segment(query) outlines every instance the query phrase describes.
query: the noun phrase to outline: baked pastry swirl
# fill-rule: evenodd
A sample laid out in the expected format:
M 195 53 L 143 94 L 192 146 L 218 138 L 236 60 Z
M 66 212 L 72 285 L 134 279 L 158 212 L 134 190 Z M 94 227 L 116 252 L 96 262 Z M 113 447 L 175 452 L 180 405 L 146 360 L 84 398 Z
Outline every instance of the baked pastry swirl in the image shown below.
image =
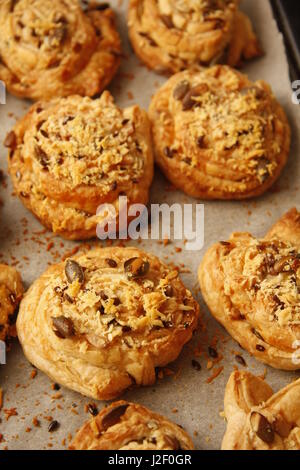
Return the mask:
M 236 371 L 231 375 L 225 391 L 225 415 L 228 422 L 227 430 L 222 443 L 222 450 L 300 450 L 300 378 L 274 394 L 270 386 L 261 379 L 247 372 Z
M 220 62 L 233 66 L 240 65 L 244 59 L 250 59 L 258 56 L 262 53 L 248 17 L 238 10 L 238 0 L 130 0 L 128 17 L 129 33 L 134 50 L 141 60 L 150 68 L 160 73 L 172 74 L 197 65 L 211 65 Z
M 15 336 L 15 320 L 16 322 L 15 314 L 24 291 L 20 275 L 15 268 L 0 263 L 0 341 L 4 341 L 11 336 Z
M 244 75 L 227 66 L 218 65 L 201 71 L 185 71 L 172 76 L 154 96 L 150 105 L 149 114 L 152 123 L 154 144 L 156 161 L 173 185 L 194 197 L 206 199 L 239 199 L 257 196 L 266 191 L 279 176 L 287 160 L 290 146 L 290 128 L 284 111 L 272 94 L 270 87 L 263 81 L 252 82 Z
M 78 0 L 2 0 L 0 7 L 0 79 L 4 81 L 8 91 L 15 95 L 36 100 L 75 94 L 91 96 L 100 93 L 111 80 L 116 72 L 120 63 L 121 47 L 119 36 L 115 28 L 114 13 L 107 5 L 95 6 L 84 12 L 81 8 Z
M 68 239 L 84 239 L 96 236 L 96 227 L 105 217 L 105 213 L 96 215 L 98 206 L 107 203 L 114 205 L 117 217 L 119 213 L 119 198 L 121 194 L 127 197 L 128 206 L 135 203 L 146 204 L 153 175 L 153 161 L 149 122 L 146 112 L 135 106 L 122 110 L 117 107 L 108 91 L 104 91 L 99 100 L 92 100 L 87 97 L 74 96 L 36 103 L 25 116 L 6 137 L 5 143 L 9 148 L 9 169 L 16 192 L 24 204 L 50 229 Z
M 155 413 L 140 405 L 123 401 L 118 401 L 101 410 L 99 414 L 83 425 L 76 435 L 70 446 L 70 450 L 193 450 L 194 446 L 192 440 L 182 428 L 160 415 Z
M 203 296 L 212 314 L 227 330 L 236 341 L 259 360 L 276 368 L 287 370 L 295 370 L 300 368 L 299 361 L 294 360 L 300 337 L 300 214 L 296 209 L 292 209 L 280 219 L 263 239 L 258 239 L 247 233 L 233 233 L 228 241 L 217 243 L 208 250 L 199 268 L 199 280 Z
M 110 399 L 119 395 L 132 384 L 149 385 L 155 382 L 155 367 L 164 366 L 177 358 L 184 344 L 189 341 L 196 326 L 198 314 L 198 305 L 179 279 L 177 271 L 171 271 L 155 257 L 134 248 L 121 248 L 113 247 L 93 250 L 51 267 L 32 285 L 21 304 L 17 324 L 18 336 L 25 354 L 30 362 L 47 374 L 56 382 L 95 399 Z

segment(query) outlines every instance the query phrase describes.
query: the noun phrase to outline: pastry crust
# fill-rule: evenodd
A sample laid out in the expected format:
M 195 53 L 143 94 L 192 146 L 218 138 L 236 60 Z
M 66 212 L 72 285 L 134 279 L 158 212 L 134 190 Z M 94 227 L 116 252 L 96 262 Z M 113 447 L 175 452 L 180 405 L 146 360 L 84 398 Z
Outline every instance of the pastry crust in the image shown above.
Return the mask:
M 155 367 L 164 366 L 176 359 L 185 343 L 191 339 L 192 332 L 196 328 L 199 308 L 197 303 L 178 277 L 178 272 L 170 270 L 155 257 L 134 248 L 121 248 L 114 247 L 93 250 L 51 267 L 32 285 L 21 304 L 17 324 L 18 336 L 28 360 L 48 375 L 56 382 L 95 399 L 113 399 L 133 384 L 148 385 L 155 383 Z
M 152 126 L 156 162 L 173 185 L 191 196 L 204 199 L 241 199 L 259 196 L 269 188 L 279 176 L 287 160 L 290 147 L 290 128 L 284 111 L 273 95 L 269 86 L 264 81 L 251 82 L 247 76 L 227 66 L 218 65 L 209 69 L 184 71 L 171 77 L 154 96 L 150 105 L 149 114 Z
M 228 422 L 227 430 L 222 443 L 222 450 L 300 450 L 300 410 L 299 406 L 300 396 L 300 379 L 293 382 L 275 394 L 269 386 L 260 378 L 255 376 L 248 372 L 235 371 L 230 378 L 225 390 L 225 415 Z
M 296 370 L 300 368 L 299 361 L 294 360 L 300 337 L 300 299 L 299 295 L 300 277 L 300 215 L 296 209 L 292 209 L 280 219 L 263 239 L 257 239 L 248 233 L 233 233 L 228 242 L 217 243 L 208 250 L 199 268 L 199 281 L 203 296 L 212 314 L 227 330 L 238 343 L 260 361 L 270 365 L 275 368 L 287 370 Z
M 150 68 L 159 73 L 172 74 L 199 65 L 211 65 L 222 62 L 232 66 L 240 65 L 243 59 L 249 59 L 259 56 L 262 52 L 252 28 L 249 18 L 238 10 L 238 0 L 201 0 L 130 0 L 128 17 L 129 35 L 134 49 L 138 57 Z
M 164 417 L 151 411 L 145 407 L 138 404 L 131 403 L 124 401 L 118 401 L 103 409 L 96 417 L 85 423 L 77 433 L 73 441 L 70 446 L 70 450 L 194 450 L 194 446 L 192 440 L 184 430 Z
M 120 65 L 121 46 L 120 39 L 115 27 L 114 12 L 109 8 L 103 9 L 91 8 L 84 12 L 81 8 L 77 0 L 2 0 L 0 7 L 0 79 L 4 81 L 9 92 L 17 96 L 29 98 L 36 100 L 75 94 L 87 96 L 93 96 L 101 92 L 112 79 Z
M 115 104 L 109 92 L 105 91 L 98 100 L 92 100 L 87 97 L 74 96 L 36 103 L 24 118 L 20 120 L 6 138 L 6 145 L 10 147 L 9 158 L 9 169 L 16 192 L 26 207 L 30 209 L 46 227 L 68 239 L 83 239 L 95 237 L 97 224 L 105 219 L 106 213 L 96 215 L 98 206 L 106 203 L 114 205 L 117 219 L 119 214 L 119 195 L 127 196 L 128 207 L 136 203 L 146 204 L 153 175 L 153 160 L 149 121 L 146 112 L 135 106 L 121 110 Z
M 24 291 L 20 275 L 15 268 L 8 266 L 4 264 L 0 264 L 0 341 L 6 341 L 11 336 L 15 336 L 15 313 L 22 297 Z

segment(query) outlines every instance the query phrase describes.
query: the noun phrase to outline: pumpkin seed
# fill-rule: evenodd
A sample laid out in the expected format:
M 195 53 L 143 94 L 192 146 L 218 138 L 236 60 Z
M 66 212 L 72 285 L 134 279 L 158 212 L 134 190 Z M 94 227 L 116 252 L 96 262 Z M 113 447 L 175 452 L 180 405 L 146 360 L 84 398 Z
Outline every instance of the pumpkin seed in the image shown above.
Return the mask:
M 117 406 L 110 410 L 102 419 L 101 426 L 104 431 L 113 426 L 119 422 L 121 417 L 124 415 L 129 405 L 130 404 L 124 404 Z
M 71 259 L 66 260 L 65 272 L 68 282 L 72 284 L 73 282 L 77 281 L 81 284 L 85 283 L 84 282 L 84 273 L 82 267 L 75 261 Z

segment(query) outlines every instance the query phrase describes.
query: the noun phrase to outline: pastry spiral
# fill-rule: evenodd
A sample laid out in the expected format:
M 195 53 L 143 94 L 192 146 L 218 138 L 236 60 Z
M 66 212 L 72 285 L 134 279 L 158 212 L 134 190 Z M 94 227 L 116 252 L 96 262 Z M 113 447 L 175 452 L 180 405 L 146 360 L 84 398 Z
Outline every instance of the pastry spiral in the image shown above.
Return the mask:
M 149 110 L 149 114 L 152 125 L 156 161 L 172 184 L 191 196 L 206 199 L 240 199 L 258 196 L 267 190 L 279 176 L 287 160 L 290 147 L 290 128 L 284 111 L 272 94 L 270 87 L 263 81 L 252 82 L 244 75 L 227 66 L 218 65 L 201 71 L 185 71 L 172 76 L 153 97 Z
M 2 264 L 0 264 L 0 341 L 5 341 L 10 336 L 15 336 L 15 314 L 24 291 L 20 275 L 15 268 Z
M 103 409 L 96 417 L 85 423 L 77 433 L 73 441 L 70 446 L 70 450 L 193 450 L 194 446 L 192 440 L 182 428 L 163 417 L 138 404 L 131 403 L 124 401 L 118 401 Z
M 222 443 L 222 450 L 300 450 L 300 379 L 296 380 L 275 394 L 269 386 L 261 379 L 247 372 L 236 371 L 231 375 L 225 391 L 225 415 L 228 422 L 227 430 Z
M 50 229 L 68 239 L 83 239 L 95 237 L 97 224 L 104 220 L 106 213 L 96 215 L 97 207 L 108 202 L 115 207 L 116 217 L 119 213 L 119 195 L 127 196 L 128 206 L 135 203 L 146 204 L 153 175 L 153 161 L 149 122 L 146 112 L 135 106 L 122 110 L 117 107 L 108 91 L 104 91 L 99 100 L 92 100 L 87 97 L 74 96 L 36 103 L 27 114 L 6 137 L 5 144 L 9 149 L 9 169 L 16 192 L 24 204 Z
M 121 248 L 113 247 L 94 250 L 51 267 L 31 286 L 21 304 L 17 322 L 18 337 L 29 361 L 48 375 L 56 382 L 95 399 L 113 399 L 133 384 L 148 385 L 155 383 L 155 368 L 169 363 L 177 358 L 184 344 L 189 341 L 196 326 L 198 315 L 198 305 L 178 277 L 178 272 L 170 270 L 155 257 L 134 248 Z
M 280 219 L 263 239 L 257 239 L 248 233 L 233 233 L 229 241 L 217 243 L 208 250 L 199 268 L 199 278 L 202 294 L 212 314 L 227 330 L 240 345 L 259 360 L 276 368 L 287 370 L 295 370 L 300 369 L 299 361 L 295 361 L 295 355 L 300 339 L 300 214 L 296 209 L 292 209 Z
M 115 28 L 114 14 L 108 6 L 91 8 L 84 12 L 77 0 L 2 0 L 0 7 L 0 79 L 4 81 L 8 90 L 13 94 L 35 100 L 74 94 L 92 96 L 101 92 L 113 77 L 119 67 L 121 47 L 119 36 Z
M 238 10 L 239 0 L 130 0 L 128 19 L 129 33 L 134 50 L 141 60 L 150 68 L 160 73 L 172 74 L 197 65 L 211 65 L 220 62 L 233 66 L 239 65 L 243 59 L 250 59 L 261 55 L 261 50 L 248 17 Z

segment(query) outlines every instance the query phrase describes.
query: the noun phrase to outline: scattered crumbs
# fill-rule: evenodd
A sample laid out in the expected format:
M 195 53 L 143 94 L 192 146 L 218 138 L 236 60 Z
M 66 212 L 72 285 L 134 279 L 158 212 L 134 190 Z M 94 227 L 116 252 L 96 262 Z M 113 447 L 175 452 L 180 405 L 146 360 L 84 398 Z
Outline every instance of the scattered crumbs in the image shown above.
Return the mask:
M 47 246 L 46 250 L 49 251 L 54 247 L 54 242 L 50 242 Z
M 219 412 L 219 416 L 223 419 L 225 420 L 226 419 L 224 410 L 223 410 Z
M 73 256 L 78 253 L 78 252 L 80 248 L 80 246 L 77 246 L 75 247 L 71 250 L 67 251 L 62 257 L 61 260 L 64 261 L 68 258 L 72 257 Z
M 4 409 L 4 412 L 6 416 L 6 420 L 8 421 L 12 416 L 17 416 L 18 414 L 17 410 L 15 409 L 17 408 L 13 408 L 9 409 Z
M 52 399 L 58 399 L 62 398 L 63 395 L 61 395 L 63 394 L 59 392 L 51 396 Z
M 173 408 L 172 411 L 172 413 L 178 413 L 178 409 L 177 408 Z
M 39 427 L 40 426 L 40 422 L 36 416 L 34 418 L 33 416 L 32 423 L 35 427 Z
M 37 376 L 37 370 L 35 369 L 31 371 L 30 378 L 33 379 Z
M 163 245 L 166 246 L 170 244 L 171 242 L 166 236 L 163 240 Z
M 223 366 L 215 369 L 214 369 L 212 374 L 206 381 L 206 383 L 210 384 L 211 383 L 220 375 L 224 368 Z
M 53 421 L 53 417 L 51 416 L 44 416 L 44 419 L 50 422 Z

